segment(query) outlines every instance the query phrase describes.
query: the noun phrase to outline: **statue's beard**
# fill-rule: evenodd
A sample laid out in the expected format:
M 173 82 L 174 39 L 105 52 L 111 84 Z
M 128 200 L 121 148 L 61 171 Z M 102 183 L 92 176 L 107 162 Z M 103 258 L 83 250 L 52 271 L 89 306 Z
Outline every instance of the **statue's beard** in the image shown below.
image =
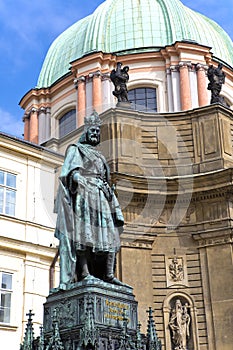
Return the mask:
M 100 140 L 98 136 L 92 136 L 88 138 L 88 143 L 93 146 L 97 146 L 100 142 Z

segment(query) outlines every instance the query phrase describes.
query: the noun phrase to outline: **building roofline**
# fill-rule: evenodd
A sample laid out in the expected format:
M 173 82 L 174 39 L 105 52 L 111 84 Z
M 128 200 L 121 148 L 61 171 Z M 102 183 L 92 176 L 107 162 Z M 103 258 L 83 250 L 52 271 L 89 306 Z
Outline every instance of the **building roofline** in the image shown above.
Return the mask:
M 33 150 L 41 152 L 46 152 L 46 153 L 59 158 L 63 161 L 64 157 L 62 154 L 55 151 L 42 146 L 29 141 L 24 140 L 19 137 L 11 135 L 7 133 L 0 131 L 0 138 L 3 138 L 8 140 L 12 142 L 12 141 L 25 146 L 26 147 L 32 148 Z

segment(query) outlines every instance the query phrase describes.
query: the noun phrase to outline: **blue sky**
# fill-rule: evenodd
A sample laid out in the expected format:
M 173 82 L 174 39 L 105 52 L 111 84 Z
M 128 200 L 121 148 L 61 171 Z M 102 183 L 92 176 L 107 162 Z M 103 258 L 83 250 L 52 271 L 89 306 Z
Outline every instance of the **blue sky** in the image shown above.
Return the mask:
M 23 111 L 18 104 L 21 98 L 32 88 L 36 86 L 37 81 L 42 64 L 49 47 L 55 38 L 68 27 L 78 20 L 92 13 L 95 9 L 104 0 L 34 0 L 0 0 L 0 72 L 1 84 L 0 105 L 1 131 L 6 132 L 12 135 L 21 137 L 23 130 L 23 122 L 22 124 Z M 233 40 L 233 0 L 223 0 L 220 4 L 220 0 L 182 0 L 183 4 L 209 17 L 214 20 L 225 29 Z

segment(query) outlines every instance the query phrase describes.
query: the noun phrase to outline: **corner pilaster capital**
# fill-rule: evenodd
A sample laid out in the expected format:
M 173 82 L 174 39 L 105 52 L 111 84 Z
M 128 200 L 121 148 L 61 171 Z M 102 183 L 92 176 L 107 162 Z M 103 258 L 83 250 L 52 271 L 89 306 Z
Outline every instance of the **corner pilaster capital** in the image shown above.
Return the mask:
M 110 72 L 106 73 L 102 73 L 101 77 L 103 81 L 104 80 L 110 80 Z
M 99 70 L 97 71 L 89 74 L 92 74 L 92 77 L 95 78 L 99 78 L 103 75 L 102 74 Z
M 192 65 L 191 61 L 180 61 L 178 65 L 180 70 L 183 69 L 192 69 Z
M 170 67 L 170 71 L 173 72 L 178 72 L 178 68 L 180 68 L 176 65 L 171 65 Z
M 86 81 L 86 77 L 84 76 L 80 76 L 79 78 L 75 78 L 73 81 L 75 88 L 78 89 L 78 86 Z
M 30 116 L 31 114 L 35 114 L 36 112 L 36 115 L 39 111 L 39 109 L 35 107 L 32 107 L 30 111 L 29 112 Z
M 42 113 L 46 113 L 47 108 L 43 106 L 39 108 L 39 114 Z
M 196 66 L 196 70 L 198 71 L 202 71 L 207 72 L 208 68 L 208 66 L 203 64 L 198 63 Z

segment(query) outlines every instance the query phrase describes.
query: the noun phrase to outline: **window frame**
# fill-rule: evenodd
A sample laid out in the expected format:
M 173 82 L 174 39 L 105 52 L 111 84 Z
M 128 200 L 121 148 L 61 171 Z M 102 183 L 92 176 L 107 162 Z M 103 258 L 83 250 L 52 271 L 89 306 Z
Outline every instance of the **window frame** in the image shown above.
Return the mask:
M 16 205 L 17 185 L 17 174 L 7 170 L 0 169 L 0 173 L 3 173 L 3 183 L 0 183 L 0 191 L 2 188 L 3 192 L 2 203 L 2 211 L 1 208 L 1 204 L 0 207 L 0 215 L 2 214 L 16 217 Z M 14 176 L 14 185 L 12 186 L 7 183 L 8 175 Z M 13 193 L 14 193 L 14 199 L 12 202 L 8 200 L 7 199 L 7 195 Z M 12 204 L 13 206 L 13 212 L 10 210 L 11 206 Z M 7 207 L 9 207 L 9 212 L 7 212 Z M 0 199 L 0 204 L 1 202 L 1 197 Z
M 138 110 L 144 112 L 158 113 L 158 91 L 157 87 L 153 86 L 139 86 L 137 87 L 131 88 L 128 92 L 128 96 L 130 102 L 131 102 L 133 110 Z M 152 108 L 149 108 L 149 104 L 152 100 L 154 105 Z M 153 98 L 150 98 L 149 95 L 152 91 L 154 94 Z M 144 104 L 140 104 L 136 102 L 139 101 L 144 101 Z M 130 98 L 132 93 L 132 91 L 134 95 L 133 97 L 135 98 Z M 142 98 L 139 98 L 141 93 L 145 95 L 141 97 Z M 140 90 L 144 90 L 144 92 L 140 92 Z M 143 108 L 138 108 L 138 106 L 140 106 Z
M 12 303 L 13 285 L 13 273 L 2 270 L 0 270 L 0 310 L 0 314 L 3 309 L 3 318 L 4 316 L 4 310 L 6 309 L 8 312 L 8 316 L 7 316 L 9 319 L 1 320 L 1 314 L 0 317 L 0 325 L 2 325 L 7 324 L 7 325 L 11 324 L 11 317 Z M 3 277 L 4 273 L 6 275 L 10 275 L 11 277 L 11 288 L 3 288 Z M 3 306 L 2 303 L 2 295 L 5 295 L 8 294 L 10 295 L 10 299 L 9 306 Z

